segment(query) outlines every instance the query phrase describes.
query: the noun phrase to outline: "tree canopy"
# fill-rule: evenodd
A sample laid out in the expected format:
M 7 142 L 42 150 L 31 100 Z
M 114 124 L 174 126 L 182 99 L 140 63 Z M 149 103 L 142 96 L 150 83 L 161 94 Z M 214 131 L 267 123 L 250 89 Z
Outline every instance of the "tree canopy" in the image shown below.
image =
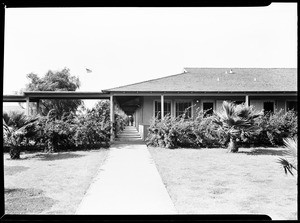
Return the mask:
M 37 74 L 33 73 L 28 74 L 27 77 L 30 82 L 26 86 L 26 91 L 75 91 L 80 87 L 80 83 L 79 78 L 71 75 L 69 68 L 65 68 L 60 71 L 55 71 L 49 70 L 44 76 L 40 78 Z M 55 109 L 57 116 L 60 117 L 67 112 L 72 112 L 76 111 L 77 107 L 82 104 L 82 101 L 78 99 L 71 100 L 61 99 L 50 99 L 40 100 L 40 110 L 43 115 L 47 115 L 50 110 Z

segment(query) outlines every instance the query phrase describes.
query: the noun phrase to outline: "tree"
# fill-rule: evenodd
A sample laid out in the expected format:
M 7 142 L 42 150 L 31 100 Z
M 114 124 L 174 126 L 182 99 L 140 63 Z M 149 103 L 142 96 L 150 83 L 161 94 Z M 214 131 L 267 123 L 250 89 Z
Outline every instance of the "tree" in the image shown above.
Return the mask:
M 19 113 L 13 112 L 9 114 L 5 113 L 3 115 L 3 133 L 4 145 L 6 145 L 10 147 L 10 151 L 9 152 L 11 159 L 19 159 L 22 146 L 26 145 L 29 139 L 35 135 L 36 133 L 36 122 L 38 119 L 38 117 L 28 117 L 21 113 Z
M 254 134 L 259 134 L 258 130 L 260 129 L 256 123 L 256 119 L 262 115 L 263 113 L 254 111 L 252 106 L 247 106 L 243 104 L 236 105 L 230 102 L 224 101 L 223 104 L 223 111 L 220 113 L 216 112 L 215 115 L 214 122 L 220 126 L 220 130 L 224 131 L 228 136 L 230 140 L 228 147 L 228 152 L 238 152 L 237 140 L 244 139 Z
M 49 70 L 44 77 L 40 78 L 37 74 L 31 73 L 26 76 L 31 81 L 26 87 L 26 91 L 75 91 L 80 87 L 80 83 L 79 78 L 75 77 L 76 76 L 71 76 L 69 68 L 65 68 L 60 71 L 53 71 Z M 82 104 L 82 101 L 78 99 L 69 100 L 63 99 L 48 99 L 46 100 L 41 100 L 40 106 L 40 110 L 43 115 L 47 115 L 50 110 L 55 109 L 57 117 L 62 117 L 62 114 L 76 111 L 77 107 Z

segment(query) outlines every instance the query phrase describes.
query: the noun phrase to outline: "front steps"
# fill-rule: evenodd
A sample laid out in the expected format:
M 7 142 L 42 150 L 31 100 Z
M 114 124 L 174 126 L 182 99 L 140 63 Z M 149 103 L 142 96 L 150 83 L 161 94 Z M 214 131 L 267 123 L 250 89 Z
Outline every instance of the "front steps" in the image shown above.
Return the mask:
M 123 142 L 134 141 L 142 141 L 142 139 L 139 133 L 136 128 L 137 127 L 131 126 L 126 126 L 124 130 L 119 134 L 118 134 L 116 139 L 114 140 Z

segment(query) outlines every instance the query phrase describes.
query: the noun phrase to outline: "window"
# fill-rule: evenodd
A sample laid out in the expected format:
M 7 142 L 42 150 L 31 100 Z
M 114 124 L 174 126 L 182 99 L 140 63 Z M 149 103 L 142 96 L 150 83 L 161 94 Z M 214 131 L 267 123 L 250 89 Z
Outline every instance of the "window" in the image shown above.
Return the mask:
M 273 113 L 274 111 L 274 102 L 264 102 L 263 107 L 265 115 L 267 113 Z
M 204 115 L 205 117 L 209 115 L 212 115 L 213 113 L 214 103 L 212 102 L 203 102 L 203 112 L 205 112 Z
M 192 116 L 192 107 L 191 109 L 192 103 L 190 102 L 176 102 L 176 107 L 175 109 L 176 113 L 176 117 L 180 116 L 184 114 L 185 114 L 185 118 L 191 118 Z
M 157 117 L 159 120 L 161 117 L 161 102 L 159 101 L 155 101 L 155 110 L 154 114 L 156 118 Z M 166 114 L 171 114 L 171 102 L 167 101 L 164 101 L 164 116 L 168 115 Z
M 244 101 L 234 101 L 234 104 L 238 105 L 246 102 Z
M 287 101 L 287 111 L 290 110 L 295 110 L 293 111 L 297 112 L 297 107 L 298 109 L 297 102 L 298 101 Z

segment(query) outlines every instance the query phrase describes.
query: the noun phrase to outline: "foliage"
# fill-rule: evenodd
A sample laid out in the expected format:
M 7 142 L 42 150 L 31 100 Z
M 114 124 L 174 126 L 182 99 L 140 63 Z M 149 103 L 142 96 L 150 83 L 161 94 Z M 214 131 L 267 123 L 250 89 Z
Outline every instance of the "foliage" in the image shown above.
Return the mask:
M 163 120 L 157 118 L 157 117 L 153 119 L 150 125 L 147 139 L 146 140 L 148 145 L 170 148 L 187 147 L 212 147 L 221 146 L 221 141 L 225 139 L 223 134 L 218 132 L 216 126 L 213 122 L 213 118 L 210 116 L 204 117 L 204 112 L 198 112 L 197 116 L 195 120 L 189 119 L 185 119 L 184 115 L 175 118 L 169 115 L 165 116 Z
M 122 110 L 118 104 L 115 104 L 115 109 L 114 107 L 115 113 L 115 127 L 114 125 L 115 134 L 117 134 L 123 131 L 128 122 L 128 118 L 124 111 Z
M 62 150 L 85 149 L 100 147 L 108 147 L 110 140 L 110 131 L 111 127 L 110 122 L 110 102 L 106 100 L 103 100 L 98 102 L 94 108 L 90 109 L 85 109 L 83 106 L 77 113 L 71 112 L 65 112 L 61 115 L 57 115 L 57 110 L 55 109 L 50 110 L 46 116 L 39 115 L 34 118 L 34 122 L 22 113 L 12 113 L 9 115 L 4 112 L 3 116 L 4 146 L 10 146 L 15 151 L 20 152 L 22 146 L 25 146 L 29 141 L 34 143 L 34 146 L 37 146 L 49 152 L 57 152 Z M 124 129 L 125 125 L 126 114 L 118 107 L 116 109 L 116 120 L 115 131 L 119 132 Z
M 4 113 L 3 116 L 3 146 L 8 146 L 10 147 L 10 151 L 9 151 L 11 159 L 19 159 L 20 157 L 21 148 L 27 145 L 28 144 L 30 139 L 35 136 L 36 130 L 36 126 L 35 126 L 37 119 L 37 117 L 28 117 L 23 114 L 24 113 L 11 112 L 10 114 Z
M 43 145 L 46 151 L 51 152 L 56 152 L 62 150 L 72 150 L 76 148 L 83 148 L 85 149 L 105 146 L 106 148 L 109 144 L 110 134 L 110 123 L 103 116 L 98 114 L 93 110 L 90 111 L 85 114 L 64 113 L 64 115 L 60 118 L 56 117 L 55 110 L 51 110 L 48 115 L 40 118 L 38 125 L 38 133 L 36 139 L 42 147 Z
M 284 138 L 296 136 L 298 132 L 297 125 L 297 116 L 295 112 L 291 111 L 284 113 L 282 110 L 273 114 L 265 114 L 255 111 L 252 106 L 246 106 L 243 104 L 236 105 L 228 102 L 223 102 L 223 111 L 206 117 L 205 112 L 197 111 L 197 115 L 194 120 L 190 119 L 184 119 L 184 116 L 175 118 L 167 116 L 162 120 L 155 118 L 151 121 L 147 139 L 147 145 L 157 146 L 169 148 L 186 147 L 219 147 L 226 146 L 230 152 L 237 152 L 240 146 L 260 145 L 259 146 L 265 145 L 272 146 L 283 145 Z
M 40 118 L 38 125 L 38 133 L 35 140 L 49 152 L 58 151 L 65 149 L 69 150 L 75 148 L 79 149 L 80 148 L 86 149 L 100 147 L 108 147 L 110 140 L 110 131 L 111 127 L 110 122 L 110 102 L 106 100 L 101 100 L 91 109 L 84 109 L 84 107 L 76 114 L 72 112 L 63 114 L 61 118 L 60 118 L 55 114 L 56 110 L 51 110 L 48 115 Z M 123 120 L 121 110 L 116 110 L 116 125 L 119 131 L 123 130 L 125 121 Z
M 78 78 L 70 75 L 70 69 L 65 68 L 60 71 L 53 71 L 49 70 L 44 77 L 40 78 L 37 74 L 31 73 L 26 76 L 31 81 L 26 87 L 26 91 L 75 91 L 80 87 L 80 82 Z M 40 106 L 40 110 L 43 115 L 47 115 L 50 110 L 55 109 L 59 119 L 65 112 L 75 112 L 77 108 L 82 102 L 81 100 L 77 99 L 72 100 L 58 99 L 49 99 L 45 100 L 41 100 Z
M 106 123 L 110 123 L 110 101 L 108 100 L 100 100 L 95 106 L 95 107 L 90 110 L 88 110 L 88 113 L 94 113 L 95 117 L 96 118 L 100 119 L 104 118 L 103 122 Z M 114 104 L 115 121 L 114 126 L 114 130 L 115 134 L 117 134 L 125 129 L 127 116 L 121 108 L 116 104 Z
M 287 170 L 291 175 L 295 175 L 293 173 L 293 168 L 296 172 L 297 170 L 297 149 L 298 147 L 297 138 L 296 136 L 293 138 L 287 138 L 283 139 L 285 146 L 288 150 L 286 153 L 286 154 L 288 158 L 279 158 L 278 161 L 282 166 L 284 168 L 285 174 L 287 174 Z
M 76 119 L 78 126 L 75 133 L 74 138 L 77 147 L 79 145 L 89 147 L 93 145 L 97 145 L 99 143 L 104 143 L 106 147 L 109 145 L 110 135 L 110 131 L 109 108 L 109 104 L 105 101 L 100 101 L 93 109 L 87 110 L 86 114 L 78 115 Z
M 39 118 L 39 122 L 37 124 L 37 130 L 36 141 L 39 145 L 44 147 L 46 151 L 51 152 L 58 152 L 61 148 L 68 149 L 74 146 L 74 141 L 72 138 L 75 133 L 75 130 L 77 126 L 74 120 L 72 112 L 68 115 L 64 114 L 61 118 L 57 118 L 57 116 L 54 109 L 49 111 L 48 116 L 43 116 Z
M 259 143 L 260 145 L 275 146 L 279 146 L 284 145 L 284 138 L 291 138 L 297 135 L 298 131 L 297 120 L 297 114 L 293 111 L 289 111 L 284 113 L 282 109 L 274 113 L 265 115 L 258 118 L 258 124 L 261 129 L 260 134 L 251 138 L 248 142 L 255 144 Z
M 228 141 L 228 137 L 225 133 L 224 131 L 220 131 L 217 124 L 214 122 L 215 118 L 215 114 L 209 116 L 205 114 L 205 110 L 204 112 L 200 111 L 197 116 L 195 120 L 196 120 L 197 126 L 195 133 L 196 133 L 197 139 L 200 143 L 197 143 L 203 147 L 211 147 L 209 148 L 216 147 L 221 147 Z
M 238 152 L 238 146 L 237 141 L 246 141 L 250 137 L 254 135 L 258 135 L 260 129 L 257 123 L 257 119 L 263 114 L 255 111 L 252 106 L 247 106 L 244 104 L 235 105 L 235 104 L 230 102 L 224 101 L 223 104 L 223 112 L 217 112 L 215 117 L 214 122 L 219 125 L 219 129 L 225 133 L 229 137 L 230 141 L 228 145 L 228 152 Z

